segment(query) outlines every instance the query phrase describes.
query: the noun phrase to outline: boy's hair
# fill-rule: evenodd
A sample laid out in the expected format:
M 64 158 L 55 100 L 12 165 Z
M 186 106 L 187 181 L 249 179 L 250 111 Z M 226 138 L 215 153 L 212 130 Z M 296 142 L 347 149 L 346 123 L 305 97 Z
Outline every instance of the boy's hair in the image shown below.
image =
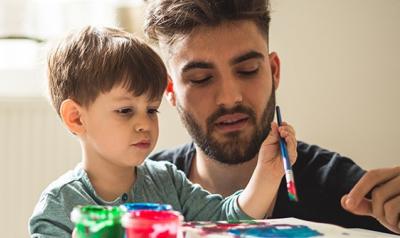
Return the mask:
M 171 46 L 177 38 L 190 34 L 196 27 L 203 26 L 216 26 L 226 21 L 249 20 L 254 22 L 267 41 L 268 41 L 270 17 L 269 0 L 153 0 L 148 9 L 145 20 L 145 31 L 148 37 L 158 43 L 162 42 Z
M 47 72 L 52 103 L 60 116 L 60 104 L 67 99 L 71 99 L 83 106 L 87 107 L 96 99 L 99 94 L 109 92 L 115 85 L 121 85 L 134 95 L 138 96 L 146 93 L 150 100 L 161 98 L 167 84 L 167 71 L 160 57 L 146 44 L 129 33 L 115 28 L 99 27 L 87 26 L 80 31 L 70 35 L 62 41 L 49 53 L 48 60 L 48 67 Z

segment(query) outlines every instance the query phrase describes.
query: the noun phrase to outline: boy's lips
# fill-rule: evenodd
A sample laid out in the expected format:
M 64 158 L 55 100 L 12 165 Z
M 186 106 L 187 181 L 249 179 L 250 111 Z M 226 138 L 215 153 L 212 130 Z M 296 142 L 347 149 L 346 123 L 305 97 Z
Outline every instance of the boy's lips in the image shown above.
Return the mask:
M 214 124 L 216 127 L 218 129 L 225 133 L 226 132 L 233 132 L 238 131 L 245 127 L 249 119 L 249 115 L 242 113 L 235 113 L 231 114 L 227 114 L 218 118 Z
M 142 149 L 146 149 L 150 147 L 151 143 L 150 140 L 142 140 L 136 143 L 132 144 L 132 146 Z

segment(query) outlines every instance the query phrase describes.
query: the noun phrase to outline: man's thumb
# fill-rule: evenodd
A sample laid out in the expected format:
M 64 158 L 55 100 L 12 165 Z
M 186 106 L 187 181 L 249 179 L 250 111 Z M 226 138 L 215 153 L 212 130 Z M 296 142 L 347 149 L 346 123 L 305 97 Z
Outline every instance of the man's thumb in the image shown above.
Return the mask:
M 344 209 L 354 214 L 359 215 L 368 216 L 372 216 L 372 206 L 371 201 L 365 198 L 361 198 L 363 199 L 357 204 L 356 205 L 355 200 L 350 197 L 346 194 L 341 199 L 341 204 Z

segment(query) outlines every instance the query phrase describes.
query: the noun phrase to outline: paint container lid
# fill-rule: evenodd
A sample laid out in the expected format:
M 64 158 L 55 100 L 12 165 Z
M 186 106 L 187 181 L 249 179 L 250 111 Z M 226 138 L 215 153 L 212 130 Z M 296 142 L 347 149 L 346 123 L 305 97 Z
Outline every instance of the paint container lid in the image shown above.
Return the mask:
M 162 224 L 173 223 L 177 225 L 175 226 L 180 226 L 181 222 L 183 221 L 183 217 L 179 212 L 175 211 L 167 211 L 145 210 L 135 210 L 127 213 L 123 216 L 121 222 L 123 227 L 128 229 L 134 227 L 140 227 L 151 226 L 155 224 Z
M 121 208 L 126 211 L 131 212 L 129 211 L 140 210 L 147 210 L 164 211 L 168 211 L 172 210 L 172 206 L 168 204 L 149 203 L 128 203 L 121 205 Z
M 86 206 L 76 206 L 71 213 L 71 220 L 78 226 L 88 227 L 90 231 L 94 233 L 106 227 L 117 225 L 120 225 L 120 221 L 122 216 L 125 212 L 121 208 L 117 207 L 105 206 L 91 205 Z

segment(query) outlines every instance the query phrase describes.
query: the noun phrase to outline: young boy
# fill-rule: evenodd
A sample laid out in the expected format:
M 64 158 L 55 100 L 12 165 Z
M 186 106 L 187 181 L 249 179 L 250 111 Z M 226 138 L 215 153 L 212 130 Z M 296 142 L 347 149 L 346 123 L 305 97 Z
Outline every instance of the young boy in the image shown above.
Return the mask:
M 180 211 L 187 220 L 214 220 L 264 218 L 270 214 L 275 194 L 284 173 L 279 153 L 279 134 L 286 139 L 292 164 L 296 158 L 296 142 L 293 128 L 286 123 L 279 129 L 276 124 L 271 124 L 271 131 L 263 144 L 255 172 L 248 185 L 243 191 L 226 198 L 206 192 L 200 186 L 191 184 L 182 173 L 169 163 L 163 162 L 144 161 L 156 144 L 158 133 L 158 110 L 167 82 L 166 68 L 157 54 L 148 46 L 131 35 L 118 29 L 87 27 L 80 31 L 71 35 L 50 52 L 48 60 L 48 77 L 52 103 L 67 128 L 79 139 L 82 149 L 82 161 L 73 171 L 69 171 L 47 187 L 40 197 L 29 223 L 31 237 L 70 237 L 74 227 L 70 219 L 70 214 L 74 206 L 92 204 L 117 206 L 127 202 L 154 202 L 171 204 L 175 210 Z M 268 158 L 263 154 L 274 154 Z M 236 136 L 227 132 L 227 136 Z

